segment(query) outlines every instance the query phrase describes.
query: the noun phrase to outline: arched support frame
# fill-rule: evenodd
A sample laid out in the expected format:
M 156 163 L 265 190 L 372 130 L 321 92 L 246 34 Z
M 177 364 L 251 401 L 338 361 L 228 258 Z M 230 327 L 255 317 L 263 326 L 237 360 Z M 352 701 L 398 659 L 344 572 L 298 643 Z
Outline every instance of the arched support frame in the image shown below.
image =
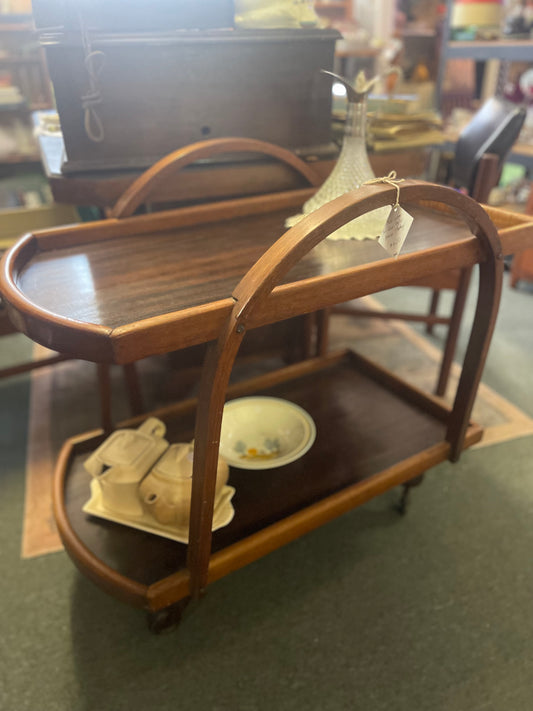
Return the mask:
M 322 181 L 321 176 L 312 167 L 290 151 L 274 144 L 255 139 L 241 138 L 219 138 L 198 142 L 177 150 L 158 161 L 131 184 L 119 199 L 111 211 L 109 217 L 120 219 L 130 217 L 138 207 L 147 201 L 150 195 L 157 192 L 159 187 L 181 170 L 198 161 L 208 159 L 218 155 L 237 153 L 258 154 L 273 158 L 291 167 L 306 179 L 311 186 L 318 187 Z
M 396 188 L 379 185 L 365 187 L 340 197 L 308 216 L 282 236 L 247 273 L 233 292 L 234 307 L 217 341 L 211 345 L 207 354 L 201 382 L 195 434 L 195 447 L 188 559 L 191 595 L 196 599 L 200 596 L 207 583 L 211 546 L 211 533 L 221 422 L 227 388 L 234 361 L 253 313 L 264 305 L 275 288 L 292 267 L 330 233 L 364 213 L 395 202 Z M 415 181 L 402 183 L 400 199 L 402 204 L 432 202 L 448 206 L 463 218 L 478 241 L 480 249 L 480 273 L 478 301 L 470 338 L 454 403 L 447 426 L 446 439 L 449 444 L 449 458 L 454 462 L 459 456 L 487 353 L 496 318 L 500 295 L 503 260 L 496 230 L 486 213 L 475 201 L 449 188 Z

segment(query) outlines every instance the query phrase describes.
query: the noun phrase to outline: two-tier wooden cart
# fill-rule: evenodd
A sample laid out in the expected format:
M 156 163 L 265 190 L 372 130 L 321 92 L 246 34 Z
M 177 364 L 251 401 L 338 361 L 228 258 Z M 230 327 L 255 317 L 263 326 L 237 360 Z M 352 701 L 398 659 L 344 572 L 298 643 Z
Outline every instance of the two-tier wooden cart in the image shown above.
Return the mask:
M 200 597 L 208 584 L 395 486 L 415 481 L 423 472 L 446 459 L 457 460 L 462 450 L 481 439 L 482 430 L 469 419 L 496 317 L 504 265 L 497 230 L 484 209 L 468 197 L 444 187 L 413 181 L 401 183 L 400 202 L 415 218 L 401 257 L 393 259 L 375 242 L 324 240 L 334 229 L 368 210 L 395 203 L 396 188 L 386 185 L 371 185 L 338 198 L 285 232 L 284 219 L 299 210 L 310 190 L 299 190 L 51 230 L 24 237 L 4 259 L 1 289 L 17 328 L 48 347 L 90 360 L 123 363 L 209 341 L 198 398 L 184 401 L 157 414 L 166 422 L 169 441 L 195 440 L 193 487 L 188 545 L 87 515 L 81 511 L 89 491 L 89 480 L 82 461 L 106 438 L 104 431 L 94 431 L 66 441 L 55 474 L 54 506 L 59 530 L 67 551 L 84 574 L 117 598 L 150 611 L 158 626 L 174 619 L 188 600 Z M 451 268 L 465 267 L 479 264 L 479 291 L 477 308 L 453 408 L 418 390 L 354 352 L 326 353 L 243 382 L 227 384 L 242 340 L 248 330 L 325 308 Z M 301 459 L 280 468 L 260 471 L 230 470 L 235 516 L 228 526 L 211 533 L 221 414 L 227 399 L 251 394 L 267 394 L 293 401 L 309 412 L 317 425 L 316 443 Z M 132 427 L 143 418 L 122 423 Z

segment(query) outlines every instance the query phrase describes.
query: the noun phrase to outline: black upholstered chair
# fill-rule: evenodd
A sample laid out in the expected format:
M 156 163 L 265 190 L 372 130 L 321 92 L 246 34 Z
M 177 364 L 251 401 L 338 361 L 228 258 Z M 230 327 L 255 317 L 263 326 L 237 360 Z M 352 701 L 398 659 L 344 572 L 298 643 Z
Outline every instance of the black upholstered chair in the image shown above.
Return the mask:
M 449 164 L 445 180 L 448 184 L 467 191 L 469 195 L 481 203 L 486 203 L 491 190 L 498 184 L 503 164 L 519 134 L 526 116 L 526 110 L 497 97 L 493 97 L 483 105 L 459 135 L 452 158 Z M 425 323 L 427 332 L 431 333 L 435 324 L 444 324 L 448 329 L 435 393 L 442 396 L 445 392 L 456 348 L 459 331 L 470 281 L 471 269 L 461 270 L 449 270 L 428 279 L 415 282 L 411 285 L 431 288 L 430 311 L 420 314 L 386 311 L 377 313 L 349 304 L 336 307 L 334 312 L 358 316 L 371 316 L 389 319 L 398 319 Z M 451 314 L 438 317 L 437 312 L 440 294 L 443 289 L 452 289 L 455 293 Z

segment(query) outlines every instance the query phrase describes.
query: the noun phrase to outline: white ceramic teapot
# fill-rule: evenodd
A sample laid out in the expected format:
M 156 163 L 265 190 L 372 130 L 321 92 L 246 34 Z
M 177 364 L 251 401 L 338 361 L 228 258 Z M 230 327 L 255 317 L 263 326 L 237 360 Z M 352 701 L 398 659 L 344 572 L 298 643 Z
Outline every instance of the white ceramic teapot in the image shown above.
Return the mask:
M 193 453 L 194 446 L 192 442 L 171 445 L 140 484 L 139 489 L 140 498 L 146 511 L 162 524 L 180 527 L 187 527 L 189 522 L 192 481 Z M 215 500 L 215 507 L 219 500 L 224 487 L 228 481 L 229 467 L 225 461 L 219 456 L 217 474 Z
M 143 507 L 139 498 L 138 486 L 140 482 L 169 446 L 168 442 L 164 437 L 166 430 L 165 424 L 156 418 L 150 417 L 137 430 L 123 429 L 114 431 L 86 461 L 84 467 L 100 485 L 103 506 L 110 511 L 131 517 L 143 516 Z

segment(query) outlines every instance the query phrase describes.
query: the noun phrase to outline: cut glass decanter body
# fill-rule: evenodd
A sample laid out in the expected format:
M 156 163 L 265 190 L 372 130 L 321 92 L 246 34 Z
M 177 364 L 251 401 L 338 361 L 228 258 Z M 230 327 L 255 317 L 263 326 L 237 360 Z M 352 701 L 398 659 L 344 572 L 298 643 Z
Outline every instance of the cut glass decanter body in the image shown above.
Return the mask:
M 358 73 L 354 89 L 346 80 L 330 72 L 323 72 L 332 76 L 344 85 L 347 92 L 348 104 L 342 148 L 336 164 L 331 173 L 319 190 L 303 205 L 302 213 L 286 219 L 286 226 L 290 227 L 296 224 L 304 217 L 330 201 L 348 192 L 358 188 L 366 182 L 376 178 L 369 162 L 366 145 L 367 95 L 378 78 L 367 81 L 363 72 Z M 328 236 L 328 239 L 377 239 L 380 235 L 390 211 L 390 207 L 382 207 L 359 217 L 343 226 Z

